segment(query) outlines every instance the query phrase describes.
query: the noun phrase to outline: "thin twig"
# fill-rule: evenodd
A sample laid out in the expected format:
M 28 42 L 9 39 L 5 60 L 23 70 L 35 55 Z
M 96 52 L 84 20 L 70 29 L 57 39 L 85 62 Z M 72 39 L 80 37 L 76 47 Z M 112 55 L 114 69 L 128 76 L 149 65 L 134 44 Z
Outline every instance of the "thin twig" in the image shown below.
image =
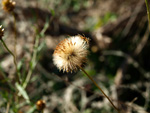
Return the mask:
M 123 31 L 123 37 L 126 37 L 131 29 L 131 28 L 135 21 L 138 16 L 138 14 L 139 14 L 144 3 L 143 1 L 139 1 L 135 8 L 135 9 L 131 15 L 133 16 L 130 16 L 129 20 L 126 25 Z

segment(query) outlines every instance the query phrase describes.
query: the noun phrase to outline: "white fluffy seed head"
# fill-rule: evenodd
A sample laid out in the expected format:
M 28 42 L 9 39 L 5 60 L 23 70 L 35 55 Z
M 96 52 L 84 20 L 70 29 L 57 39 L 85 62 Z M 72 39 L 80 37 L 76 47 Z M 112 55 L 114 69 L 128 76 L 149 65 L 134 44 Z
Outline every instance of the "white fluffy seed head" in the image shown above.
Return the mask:
M 60 69 L 58 70 L 63 70 L 63 72 L 68 72 L 77 71 L 78 68 L 83 65 L 86 61 L 86 57 L 88 53 L 88 50 L 87 50 L 89 46 L 89 39 L 83 36 L 79 35 L 75 36 L 73 36 L 60 42 L 57 46 L 54 52 L 53 57 L 53 61 L 55 65 Z

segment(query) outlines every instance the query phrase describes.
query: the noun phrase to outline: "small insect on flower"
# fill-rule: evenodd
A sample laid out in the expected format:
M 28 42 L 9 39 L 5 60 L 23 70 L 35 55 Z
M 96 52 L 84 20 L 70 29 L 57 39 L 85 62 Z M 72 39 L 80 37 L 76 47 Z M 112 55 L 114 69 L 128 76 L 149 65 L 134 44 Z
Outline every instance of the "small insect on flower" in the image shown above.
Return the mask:
M 4 34 L 4 27 L 3 29 L 2 25 L 0 25 L 0 40 L 1 40 Z
M 11 0 L 2 0 L 3 9 L 8 12 L 12 12 L 14 9 L 16 4 L 17 3 Z
M 65 39 L 58 44 L 54 52 L 53 57 L 53 61 L 55 65 L 60 69 L 58 70 L 63 70 L 63 72 L 68 72 L 77 71 L 79 67 L 81 67 L 86 61 L 86 57 L 88 53 L 89 43 L 89 38 L 83 37 L 85 36 L 77 35 L 75 36 L 70 37 L 66 39 Z

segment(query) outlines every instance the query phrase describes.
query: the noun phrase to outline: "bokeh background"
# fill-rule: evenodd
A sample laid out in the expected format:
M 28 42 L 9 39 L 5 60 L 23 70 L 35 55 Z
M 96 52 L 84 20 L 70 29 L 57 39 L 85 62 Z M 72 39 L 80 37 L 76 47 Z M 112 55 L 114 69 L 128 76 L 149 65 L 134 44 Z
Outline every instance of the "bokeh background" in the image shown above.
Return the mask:
M 30 104 L 20 95 L 18 102 L 10 102 L 10 113 L 38 113 L 36 106 L 36 102 L 41 99 L 45 101 L 46 105 L 44 109 L 44 113 L 116 113 L 116 112 L 106 98 L 102 94 L 80 70 L 75 73 L 64 73 L 59 71 L 54 65 L 52 59 L 52 55 L 57 44 L 62 40 L 70 36 L 78 35 L 79 34 L 84 36 L 90 38 L 90 45 L 88 59 L 84 68 L 90 76 L 92 76 L 98 84 L 111 99 L 116 106 L 121 110 L 121 113 L 150 113 L 150 45 L 149 32 L 146 7 L 144 0 L 75 0 L 15 0 L 16 4 L 15 10 L 14 10 L 16 19 L 17 37 L 17 58 L 22 80 L 25 78 L 29 70 L 37 35 L 40 37 L 37 50 L 36 65 L 33 70 L 31 79 L 25 91 L 30 99 Z M 3 113 L 7 107 L 7 102 L 12 99 L 11 91 L 7 82 L 3 76 L 4 73 L 10 81 L 13 86 L 14 84 L 15 73 L 15 68 L 12 57 L 3 46 L 0 42 L 0 113 Z M 2 24 L 5 29 L 4 39 L 8 47 L 14 52 L 14 29 L 13 16 L 3 10 L 1 4 L 0 13 L 0 24 Z

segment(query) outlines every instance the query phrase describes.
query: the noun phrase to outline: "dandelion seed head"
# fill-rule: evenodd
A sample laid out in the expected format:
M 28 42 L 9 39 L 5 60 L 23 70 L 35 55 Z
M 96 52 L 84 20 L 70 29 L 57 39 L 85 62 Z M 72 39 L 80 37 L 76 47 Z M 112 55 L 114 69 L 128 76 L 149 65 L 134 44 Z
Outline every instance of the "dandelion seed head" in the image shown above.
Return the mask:
M 77 71 L 80 65 L 81 67 L 86 61 L 86 57 L 88 53 L 88 50 L 87 50 L 89 46 L 89 39 L 85 37 L 80 35 L 75 35 L 77 36 L 73 36 L 60 42 L 57 46 L 54 52 L 53 57 L 53 61 L 55 65 L 60 69 L 58 70 L 63 70 L 63 72 L 68 72 Z

